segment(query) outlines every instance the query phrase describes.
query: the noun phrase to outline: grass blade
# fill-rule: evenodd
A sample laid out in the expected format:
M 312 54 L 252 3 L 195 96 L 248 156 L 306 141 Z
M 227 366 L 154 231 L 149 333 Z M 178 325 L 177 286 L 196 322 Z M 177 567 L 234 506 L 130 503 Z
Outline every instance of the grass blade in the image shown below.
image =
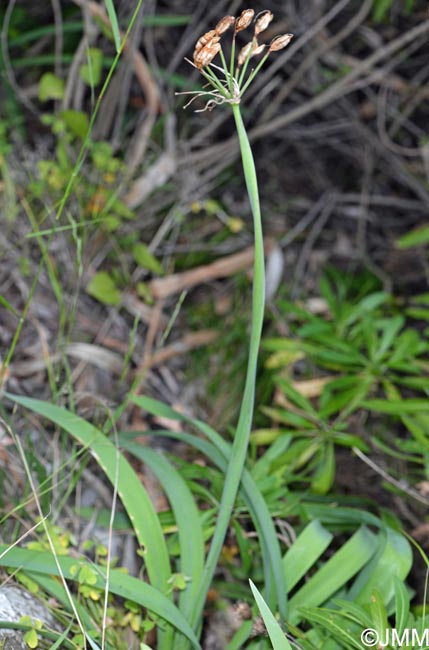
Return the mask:
M 111 569 L 109 587 L 110 592 L 122 598 L 132 600 L 167 621 L 188 638 L 196 650 L 201 650 L 198 640 L 183 615 L 168 597 L 152 586 L 117 569 Z M 4 545 L 0 545 L 0 554 L 4 553 L 0 563 L 4 567 L 20 569 L 30 573 L 33 579 L 37 578 L 37 573 L 46 576 L 58 576 L 59 572 L 52 556 L 49 552 L 35 551 L 16 547 L 11 549 Z M 60 556 L 59 560 L 63 574 L 69 580 L 77 580 L 73 567 L 86 567 L 96 574 L 96 583 L 90 586 L 103 590 L 105 586 L 105 567 L 100 567 L 84 560 Z
M 14 316 L 19 317 L 18 313 L 16 311 L 10 303 L 0 294 L 0 305 L 4 306 L 7 310 L 11 312 Z
M 113 0 L 105 0 L 106 10 L 109 18 L 114 40 L 116 52 L 119 52 L 121 47 L 121 42 L 119 26 L 116 12 L 114 7 Z
M 386 526 L 380 532 L 377 553 L 357 578 L 350 592 L 350 597 L 358 603 L 363 604 L 370 602 L 374 588 L 379 591 L 384 602 L 388 604 L 394 597 L 395 591 L 394 580 L 395 576 L 403 580 L 407 576 L 412 564 L 412 552 L 409 543 L 402 534 Z
M 265 583 L 269 603 L 271 607 L 277 606 L 283 618 L 286 613 L 286 588 L 279 542 L 272 519 L 265 500 L 249 472 L 245 469 L 242 474 L 242 493 L 250 512 L 261 541 Z M 192 425 L 210 440 L 211 444 L 190 434 L 177 434 L 173 432 L 155 433 L 184 441 L 198 449 L 217 465 L 224 472 L 228 461 L 232 453 L 232 446 L 221 437 L 215 430 L 205 423 L 177 412 L 167 405 L 152 398 L 144 396 L 131 396 L 129 400 L 148 412 L 158 416 Z
M 289 593 L 316 562 L 329 545 L 334 536 L 324 528 L 318 520 L 314 520 L 304 529 L 292 545 L 283 558 L 283 565 L 287 589 Z
M 145 489 L 134 471 L 122 454 L 119 458 L 119 468 L 118 491 L 124 506 L 135 529 L 138 541 L 145 552 L 145 562 L 151 583 L 164 593 L 168 590 L 168 581 L 171 576 L 171 571 L 168 552 L 160 523 L 151 501 Z M 93 426 L 78 416 L 60 407 L 42 401 L 29 398 L 19 397 L 7 394 L 11 400 L 45 417 L 69 433 L 84 446 L 88 447 L 94 457 L 103 469 L 109 479 L 114 482 L 117 469 L 117 448 L 109 439 Z
M 186 588 L 180 595 L 180 610 L 188 617 L 190 613 L 190 606 L 200 579 L 204 562 L 204 541 L 200 515 L 194 499 L 186 483 L 174 466 L 164 457 L 147 447 L 133 443 L 122 438 L 121 443 L 124 449 L 147 464 L 159 480 L 170 502 L 177 523 L 180 546 L 181 559 L 180 566 L 181 571 L 185 576 L 193 578 Z
M 394 575 L 395 601 L 395 627 L 399 635 L 402 635 L 403 631 L 406 627 L 410 611 L 410 596 L 404 582 Z
M 323 604 L 363 568 L 367 564 L 379 547 L 378 538 L 363 525 L 322 567 L 319 571 L 309 579 L 306 583 L 290 600 L 290 621 L 296 625 L 302 617 L 299 611 L 300 606 L 318 606 Z
M 409 414 L 429 413 L 429 401 L 425 398 L 411 398 L 407 399 L 390 400 L 376 399 L 367 400 L 362 403 L 362 407 L 369 410 L 385 414 L 401 416 Z
M 260 593 L 252 581 L 249 579 L 250 586 L 268 633 L 273 649 L 274 650 L 292 650 L 292 646 L 287 639 L 283 631 Z

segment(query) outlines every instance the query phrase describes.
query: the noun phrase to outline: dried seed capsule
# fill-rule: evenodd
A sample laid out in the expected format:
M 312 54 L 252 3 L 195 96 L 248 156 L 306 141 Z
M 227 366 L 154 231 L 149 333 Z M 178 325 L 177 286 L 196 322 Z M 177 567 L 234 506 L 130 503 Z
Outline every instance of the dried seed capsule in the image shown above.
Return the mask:
M 200 69 L 210 64 L 214 57 L 218 54 L 221 49 L 220 43 L 212 39 L 212 41 L 205 45 L 203 48 L 198 51 L 194 57 L 194 63 L 197 68 Z
M 238 57 L 238 66 L 242 66 L 252 50 L 253 46 L 253 42 L 248 42 L 240 51 Z
M 245 62 L 248 57 L 250 58 L 259 54 L 265 49 L 266 45 L 258 45 L 258 44 L 255 38 L 254 40 L 245 45 L 241 50 L 238 56 L 238 66 L 241 67 Z
M 260 54 L 265 50 L 266 46 L 265 44 L 261 44 L 261 45 L 256 46 L 252 53 L 252 57 Z
M 255 27 L 255 37 L 263 31 L 266 30 L 269 25 L 273 19 L 273 14 L 270 10 L 266 10 L 259 13 L 256 18 Z
M 217 37 L 216 31 L 214 30 L 210 30 L 200 37 L 197 42 L 195 46 L 194 52 L 194 56 L 199 51 L 208 43 L 214 38 Z
M 270 44 L 269 49 L 270 52 L 274 51 L 278 51 L 284 48 L 289 44 L 293 37 L 293 34 L 285 34 L 276 37 L 272 40 Z
M 220 20 L 216 26 L 214 31 L 215 31 L 217 35 L 220 35 L 227 31 L 233 24 L 234 26 L 235 20 L 236 20 L 234 16 L 229 15 L 224 17 Z
M 241 15 L 237 18 L 235 26 L 235 34 L 249 27 L 253 19 L 255 13 L 253 9 L 247 9 L 242 11 Z

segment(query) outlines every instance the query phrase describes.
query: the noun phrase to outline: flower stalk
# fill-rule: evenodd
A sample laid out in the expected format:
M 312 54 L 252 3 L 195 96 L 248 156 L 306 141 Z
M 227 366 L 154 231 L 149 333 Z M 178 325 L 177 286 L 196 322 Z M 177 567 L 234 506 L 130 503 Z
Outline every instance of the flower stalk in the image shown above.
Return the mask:
M 257 363 L 262 330 L 265 300 L 265 285 L 264 252 L 262 224 L 256 170 L 253 155 L 238 104 L 231 105 L 238 134 L 245 180 L 254 223 L 254 269 L 250 342 L 245 385 L 231 456 L 227 469 L 216 525 L 200 583 L 200 587 L 193 612 L 191 623 L 197 631 L 206 598 L 220 555 L 241 481 L 241 477 L 245 464 L 253 417 Z
M 273 17 L 271 11 L 262 12 L 255 17 L 253 9 L 245 9 L 238 18 L 226 16 L 217 25 L 215 29 L 203 35 L 196 43 L 193 64 L 209 83 L 210 89 L 195 93 L 187 106 L 198 97 L 209 98 L 203 110 L 212 110 L 216 105 L 227 103 L 231 105 L 239 141 L 245 182 L 253 218 L 254 232 L 254 263 L 251 328 L 245 384 L 231 456 L 228 463 L 216 525 L 193 607 L 190 622 L 197 635 L 200 631 L 203 609 L 224 542 L 237 496 L 246 460 L 254 410 L 256 374 L 264 314 L 265 298 L 265 280 L 263 236 L 257 177 L 253 155 L 240 110 L 240 103 L 243 95 L 271 53 L 285 47 L 293 37 L 289 34 L 276 37 L 269 45 L 259 44 L 258 38 L 271 22 Z M 254 21 L 254 32 L 249 43 L 240 50 L 237 65 L 235 60 L 237 35 L 250 27 Z M 233 28 L 230 62 L 228 66 L 221 44 L 221 37 L 232 26 Z M 250 59 L 264 51 L 264 55 L 257 66 L 246 76 Z M 213 65 L 213 59 L 219 53 L 221 66 Z M 218 78 L 219 71 L 224 78 Z

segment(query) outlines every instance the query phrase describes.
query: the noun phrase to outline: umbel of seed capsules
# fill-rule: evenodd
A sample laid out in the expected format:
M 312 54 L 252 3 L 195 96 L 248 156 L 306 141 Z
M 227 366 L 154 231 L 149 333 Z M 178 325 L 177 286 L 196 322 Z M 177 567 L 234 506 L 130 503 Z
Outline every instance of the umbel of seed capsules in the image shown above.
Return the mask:
M 195 66 L 200 70 L 209 65 L 221 49 L 220 41 L 223 34 L 233 27 L 233 40 L 235 40 L 236 34 L 248 28 L 254 23 L 254 31 L 252 40 L 241 49 L 238 56 L 238 66 L 241 67 L 248 58 L 261 54 L 268 47 L 269 52 L 277 51 L 287 46 L 293 37 L 292 34 L 285 34 L 274 38 L 269 45 L 263 44 L 259 44 L 258 39 L 259 34 L 266 30 L 274 16 L 270 10 L 265 10 L 261 12 L 255 17 L 255 13 L 253 9 L 244 9 L 238 18 L 229 15 L 222 18 L 217 24 L 215 28 L 207 32 L 200 37 L 196 43 L 193 55 L 193 61 Z

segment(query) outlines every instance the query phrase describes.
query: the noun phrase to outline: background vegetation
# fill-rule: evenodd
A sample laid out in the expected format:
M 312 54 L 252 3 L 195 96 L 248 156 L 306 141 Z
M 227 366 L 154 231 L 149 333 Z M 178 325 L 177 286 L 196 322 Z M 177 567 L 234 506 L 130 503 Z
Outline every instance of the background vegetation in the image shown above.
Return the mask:
M 429 492 L 428 223 L 429 186 L 428 101 L 429 14 L 425 0 L 337 0 L 248 3 L 257 12 L 268 8 L 276 15 L 264 39 L 292 31 L 295 39 L 263 68 L 241 105 L 259 176 L 267 265 L 267 301 L 256 389 L 256 409 L 246 467 L 213 583 L 198 615 L 194 603 L 217 517 L 244 384 L 251 306 L 252 222 L 230 107 L 201 112 L 203 100 L 183 112 L 184 99 L 174 93 L 201 88 L 201 77 L 183 58 L 191 56 L 197 38 L 227 14 L 237 15 L 248 6 L 239 1 L 61 1 L 40 4 L 12 0 L 1 6 L 0 109 L 0 365 L 1 595 L 18 582 L 55 617 L 41 622 L 29 613 L 1 615 L 0 627 L 14 628 L 23 647 L 77 648 L 206 649 L 360 648 L 363 629 L 429 629 L 425 611 Z

